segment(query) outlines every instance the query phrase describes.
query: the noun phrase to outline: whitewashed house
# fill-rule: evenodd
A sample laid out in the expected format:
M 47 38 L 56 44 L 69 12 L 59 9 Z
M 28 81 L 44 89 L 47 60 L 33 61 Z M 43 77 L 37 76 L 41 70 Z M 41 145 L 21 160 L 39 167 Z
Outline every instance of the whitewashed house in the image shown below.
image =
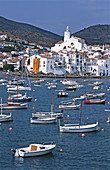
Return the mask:
M 46 74 L 49 73 L 53 73 L 54 75 L 54 58 L 44 54 L 40 55 L 33 55 L 28 58 L 27 57 L 26 65 L 28 70 L 32 72 L 37 72 L 35 73 L 39 72 L 42 72 Z M 35 70 L 35 68 L 37 64 L 37 68 Z

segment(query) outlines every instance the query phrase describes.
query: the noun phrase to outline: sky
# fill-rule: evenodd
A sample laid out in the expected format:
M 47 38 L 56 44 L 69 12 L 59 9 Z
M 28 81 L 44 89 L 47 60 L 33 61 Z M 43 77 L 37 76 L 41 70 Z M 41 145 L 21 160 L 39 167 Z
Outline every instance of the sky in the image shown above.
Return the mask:
M 67 25 L 68 27 L 69 25 L 71 33 L 74 33 L 90 26 L 100 24 L 110 24 L 110 0 L 0 0 L 0 16 L 2 16 L 8 19 L 19 22 L 24 23 L 30 24 L 43 29 L 57 34 L 63 36 L 63 35 Z

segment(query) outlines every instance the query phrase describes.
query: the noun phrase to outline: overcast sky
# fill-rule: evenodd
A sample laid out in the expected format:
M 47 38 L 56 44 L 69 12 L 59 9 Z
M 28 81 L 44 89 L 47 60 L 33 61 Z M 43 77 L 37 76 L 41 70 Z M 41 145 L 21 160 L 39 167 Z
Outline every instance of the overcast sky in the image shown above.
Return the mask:
M 64 31 L 65 30 L 67 25 L 70 27 L 71 34 L 72 33 L 82 30 L 83 28 L 87 28 L 89 26 L 100 24 L 110 24 L 110 0 L 0 0 L 0 16 L 2 16 L 8 19 L 19 22 L 31 24 L 38 27 L 52 32 L 61 35 L 63 35 Z

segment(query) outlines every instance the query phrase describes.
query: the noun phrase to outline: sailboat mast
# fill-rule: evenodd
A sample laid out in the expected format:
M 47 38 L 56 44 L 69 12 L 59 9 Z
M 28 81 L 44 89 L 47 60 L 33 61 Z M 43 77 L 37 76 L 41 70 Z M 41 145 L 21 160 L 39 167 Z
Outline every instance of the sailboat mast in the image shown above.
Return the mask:
M 2 97 L 1 99 L 1 116 L 2 114 Z
M 81 99 L 80 110 L 80 116 L 79 123 L 79 127 L 80 129 L 81 119 L 82 107 L 82 101 Z
M 17 104 L 18 102 L 18 75 L 17 77 Z
M 52 93 L 52 109 L 54 115 L 54 93 Z

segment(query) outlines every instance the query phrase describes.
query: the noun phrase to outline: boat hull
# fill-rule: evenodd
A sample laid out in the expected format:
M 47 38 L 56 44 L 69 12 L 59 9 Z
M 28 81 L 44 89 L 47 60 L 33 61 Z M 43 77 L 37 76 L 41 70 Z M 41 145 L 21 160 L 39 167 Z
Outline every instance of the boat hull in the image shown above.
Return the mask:
M 11 116 L 7 116 L 7 115 L 3 117 L 0 117 L 0 122 L 4 122 L 13 121 L 13 120 Z
M 47 119 L 43 118 L 45 119 L 34 118 L 31 118 L 30 121 L 30 123 L 37 124 L 47 124 L 56 123 L 57 121 L 57 119 L 55 118 Z
M 2 106 L 2 110 L 6 110 L 17 109 L 27 109 L 28 107 L 27 103 L 23 103 L 25 104 L 17 105 L 13 105 L 3 104 Z M 0 108 L 1 110 L 1 106 L 0 104 Z
M 71 109 L 76 110 L 80 108 L 80 105 L 59 105 L 59 108 L 62 109 Z
M 32 97 L 27 97 L 29 98 L 20 98 L 16 99 L 18 98 L 13 98 L 12 101 L 17 102 L 28 102 L 32 100 Z
M 38 150 L 34 151 L 30 151 L 27 147 L 28 150 L 25 149 L 27 148 L 13 149 L 12 150 L 12 151 L 15 157 L 33 157 L 38 156 L 45 155 L 52 152 L 52 150 L 57 146 L 54 144 L 53 143 L 50 147 L 49 144 L 46 148 L 42 149 L 37 151 Z
M 84 104 L 105 104 L 105 100 L 87 100 L 89 101 L 84 100 Z
M 96 124 L 88 125 L 81 125 L 79 128 L 79 125 L 73 126 L 59 126 L 60 133 L 61 132 L 68 132 L 71 133 L 69 132 L 76 133 L 80 133 L 84 132 L 82 133 L 87 132 L 91 132 L 98 131 L 98 121 Z

